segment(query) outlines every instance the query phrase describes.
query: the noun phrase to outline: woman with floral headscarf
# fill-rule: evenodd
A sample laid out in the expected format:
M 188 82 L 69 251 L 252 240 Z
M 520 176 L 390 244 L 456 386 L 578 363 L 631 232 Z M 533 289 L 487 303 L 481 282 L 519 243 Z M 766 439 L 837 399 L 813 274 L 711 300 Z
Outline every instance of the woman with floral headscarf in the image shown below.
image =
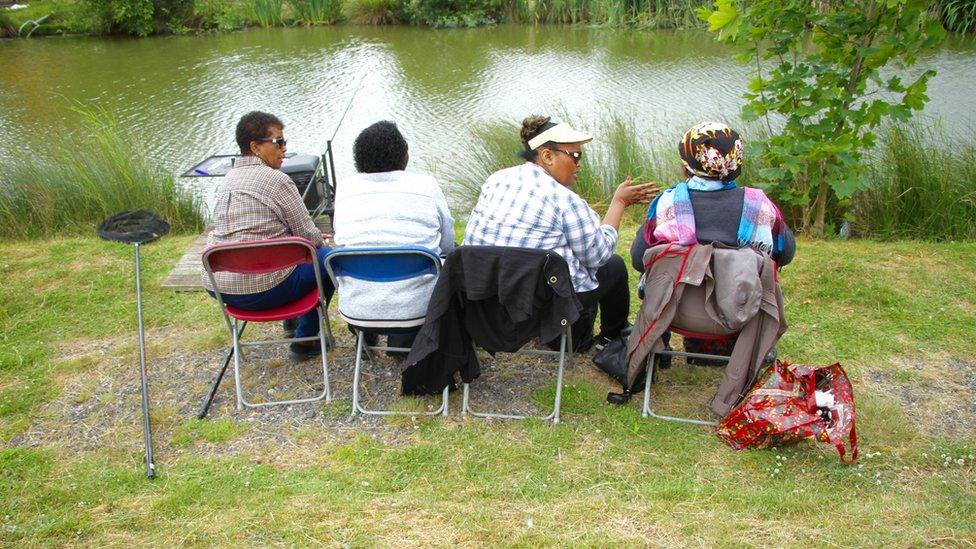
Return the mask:
M 649 206 L 646 221 L 639 230 L 631 249 L 631 257 L 634 268 L 643 273 L 642 259 L 645 250 L 657 244 L 670 242 L 683 244 L 720 242 L 729 246 L 740 247 L 750 246 L 771 254 L 779 266 L 790 263 L 795 251 L 795 239 L 778 208 L 760 189 L 737 185 L 743 162 L 743 143 L 738 133 L 727 126 L 716 122 L 706 122 L 695 126 L 686 132 L 677 147 L 687 180 L 676 184 L 661 193 Z
M 677 146 L 686 181 L 676 184 L 659 194 L 649 206 L 646 220 L 639 230 L 631 248 L 632 265 L 639 273 L 644 271 L 643 256 L 646 249 L 662 243 L 690 244 L 719 242 L 732 247 L 753 247 L 770 254 L 780 267 L 789 263 L 795 254 L 795 239 L 777 206 L 759 189 L 737 185 L 743 162 L 743 143 L 738 133 L 721 122 L 705 122 L 688 129 Z M 686 351 L 721 355 L 722 347 L 706 348 L 704 342 L 685 340 Z

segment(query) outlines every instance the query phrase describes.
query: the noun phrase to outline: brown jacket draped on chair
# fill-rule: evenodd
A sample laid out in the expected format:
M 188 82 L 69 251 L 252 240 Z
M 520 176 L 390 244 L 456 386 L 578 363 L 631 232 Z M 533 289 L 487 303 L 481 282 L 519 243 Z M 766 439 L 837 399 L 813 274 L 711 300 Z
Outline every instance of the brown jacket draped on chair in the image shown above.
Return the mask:
M 769 255 L 750 248 L 729 248 L 717 243 L 686 246 L 674 244 L 661 244 L 647 250 L 643 257 L 645 268 L 645 297 L 628 341 L 628 383 L 631 388 L 645 367 L 646 357 L 653 351 L 662 351 L 664 347 L 661 337 L 672 325 L 690 331 L 731 334 L 738 332 L 738 337 L 718 391 L 711 404 L 714 413 L 722 417 L 737 404 L 754 379 L 764 359 L 787 328 L 782 295 L 774 262 Z M 705 292 L 703 297 L 690 298 L 697 292 Z M 697 311 L 685 310 L 690 303 Z M 700 310 L 704 301 L 704 316 Z

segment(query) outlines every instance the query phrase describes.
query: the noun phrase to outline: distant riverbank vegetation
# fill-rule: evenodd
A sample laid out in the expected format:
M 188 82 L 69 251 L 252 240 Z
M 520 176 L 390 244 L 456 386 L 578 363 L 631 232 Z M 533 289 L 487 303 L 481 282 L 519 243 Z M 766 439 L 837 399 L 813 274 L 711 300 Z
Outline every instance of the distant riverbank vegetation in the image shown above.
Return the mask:
M 0 10 L 0 36 L 14 36 L 22 23 L 50 15 L 33 34 L 108 34 L 137 36 L 235 30 L 250 27 L 305 26 L 342 23 L 375 25 L 408 24 L 437 27 L 469 27 L 502 23 L 543 24 L 578 24 L 656 29 L 667 28 L 703 28 L 704 24 L 697 15 L 697 9 L 713 5 L 711 0 L 35 0 L 27 3 L 28 7 L 16 10 Z M 976 3 L 971 0 L 940 0 L 932 3 L 931 12 L 950 31 L 965 33 L 976 31 Z M 811 0 L 811 8 L 820 1 Z

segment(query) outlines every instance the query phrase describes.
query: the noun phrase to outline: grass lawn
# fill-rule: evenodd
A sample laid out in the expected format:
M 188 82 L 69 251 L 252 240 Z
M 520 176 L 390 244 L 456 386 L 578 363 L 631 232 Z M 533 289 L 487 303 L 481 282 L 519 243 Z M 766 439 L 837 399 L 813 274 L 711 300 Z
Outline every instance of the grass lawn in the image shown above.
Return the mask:
M 338 391 L 336 404 L 308 406 L 317 422 L 287 421 L 267 427 L 274 410 L 238 413 L 229 408 L 200 423 L 193 418 L 194 403 L 154 401 L 158 478 L 150 482 L 143 475 L 131 248 L 90 238 L 0 242 L 0 545 L 387 545 L 801 545 L 921 545 L 972 546 L 976 543 L 976 377 L 976 243 L 800 242 L 797 259 L 782 272 L 790 329 L 779 344 L 780 357 L 804 363 L 842 362 L 855 382 L 861 457 L 856 466 L 842 466 L 833 448 L 806 443 L 786 448 L 733 453 L 708 429 L 641 419 L 637 402 L 619 408 L 604 404 L 608 383 L 582 358 L 568 377 L 562 423 L 461 421 L 455 395 L 450 419 L 351 420 L 346 417 L 350 394 Z M 159 356 L 219 355 L 225 336 L 217 308 L 205 295 L 162 292 L 159 284 L 193 238 L 172 235 L 143 249 L 143 292 L 150 368 Z M 119 397 L 84 383 L 114 370 L 125 363 L 125 394 Z M 111 410 L 114 398 L 130 411 L 122 417 L 105 412 L 85 444 L 77 444 L 95 425 L 74 419 L 81 411 Z M 43 431 L 66 424 L 72 436 L 44 438 Z M 249 443 L 261 436 L 272 442 L 261 447 Z M 540 403 L 551 393 L 551 386 L 537 392 Z M 628 245 L 634 228 L 621 230 Z M 232 398 L 227 380 L 221 398 Z

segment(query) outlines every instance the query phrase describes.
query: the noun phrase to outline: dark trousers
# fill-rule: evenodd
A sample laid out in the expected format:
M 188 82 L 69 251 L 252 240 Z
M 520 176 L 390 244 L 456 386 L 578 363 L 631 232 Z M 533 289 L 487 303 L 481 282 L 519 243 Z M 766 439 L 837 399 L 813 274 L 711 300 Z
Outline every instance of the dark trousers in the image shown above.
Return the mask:
M 226 304 L 246 310 L 262 310 L 281 306 L 296 300 L 312 291 L 316 286 L 314 267 L 310 264 L 301 264 L 296 266 L 292 273 L 276 286 L 263 292 L 237 295 L 229 294 L 222 294 L 222 298 Z M 317 309 L 313 309 L 299 318 L 295 330 L 295 337 L 308 337 L 318 335 L 320 328 Z M 323 289 L 328 303 L 334 293 L 334 287 L 325 270 L 323 263 L 330 249 L 323 247 L 317 249 L 318 260 L 321 274 L 323 278 Z
M 580 318 L 572 325 L 572 334 L 575 350 L 585 351 L 593 342 L 593 328 L 598 308 L 601 320 L 600 335 L 612 339 L 617 337 L 623 329 L 629 325 L 628 320 L 630 305 L 630 295 L 626 265 L 620 256 L 614 254 L 609 261 L 597 270 L 596 277 L 599 285 L 596 289 L 576 294 L 583 307 Z

